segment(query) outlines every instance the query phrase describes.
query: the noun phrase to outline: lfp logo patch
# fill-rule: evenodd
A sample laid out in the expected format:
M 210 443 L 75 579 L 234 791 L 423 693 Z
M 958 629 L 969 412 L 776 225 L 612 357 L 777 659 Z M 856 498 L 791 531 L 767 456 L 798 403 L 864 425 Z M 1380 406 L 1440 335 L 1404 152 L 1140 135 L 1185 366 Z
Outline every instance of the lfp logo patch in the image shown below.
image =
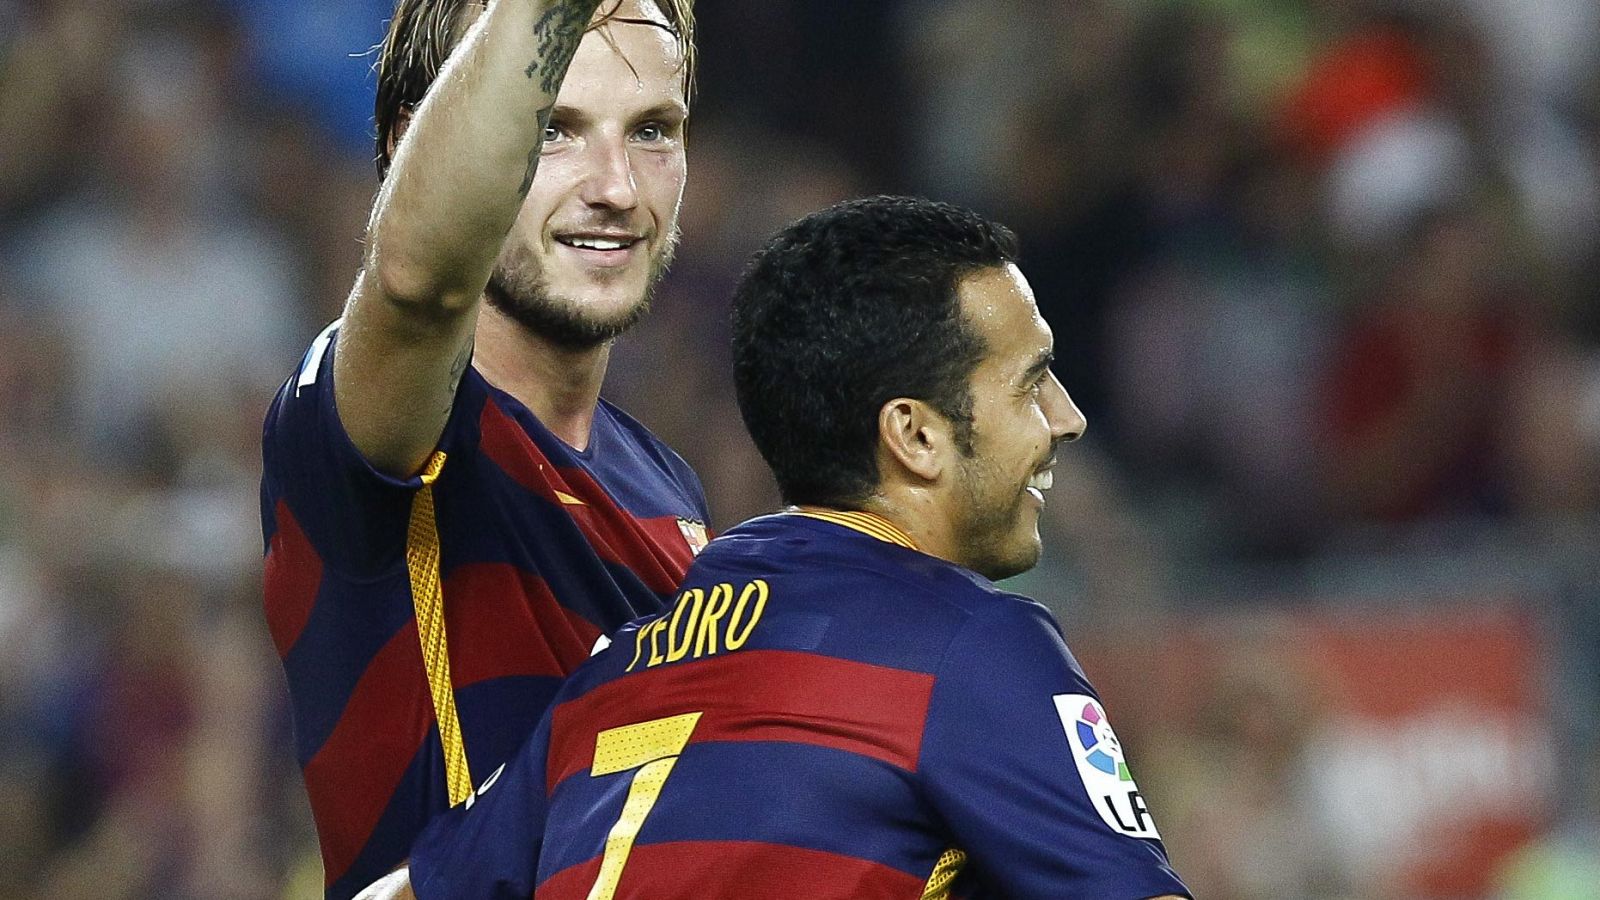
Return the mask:
M 1127 766 L 1121 746 L 1106 717 L 1103 706 L 1091 696 L 1080 694 L 1059 694 L 1052 697 L 1069 742 L 1079 775 L 1091 803 L 1107 826 L 1118 832 L 1132 837 L 1159 839 L 1159 833 Z

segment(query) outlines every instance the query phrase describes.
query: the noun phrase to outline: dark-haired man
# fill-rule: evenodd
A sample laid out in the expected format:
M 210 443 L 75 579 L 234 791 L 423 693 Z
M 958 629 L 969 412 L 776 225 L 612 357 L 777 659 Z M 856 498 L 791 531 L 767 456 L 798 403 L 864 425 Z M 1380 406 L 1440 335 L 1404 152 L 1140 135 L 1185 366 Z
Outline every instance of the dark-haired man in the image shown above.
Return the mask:
M 634 420 L 598 398 L 613 338 L 639 318 L 674 246 L 686 170 L 684 141 L 693 55 L 691 0 L 399 0 L 379 61 L 378 154 L 382 184 L 369 226 L 364 263 L 340 320 L 318 338 L 274 402 L 264 429 L 265 611 L 291 690 L 297 745 L 321 845 L 328 898 L 346 898 L 399 863 L 427 818 L 459 802 L 524 742 L 560 683 L 604 633 L 665 605 L 704 538 L 704 494 L 689 467 Z
M 1037 524 L 1059 445 L 1082 434 L 1085 421 L 1049 368 L 1053 339 L 1019 270 L 1011 233 L 969 212 L 923 200 L 878 198 L 840 205 L 794 224 L 760 252 L 738 288 L 734 311 L 735 378 L 741 412 L 791 509 L 743 524 L 712 543 L 694 564 L 671 610 L 630 625 L 567 682 L 528 746 L 466 805 L 435 821 L 414 846 L 410 875 L 421 898 L 706 898 L 983 897 L 1115 900 L 1185 896 L 1099 700 L 1044 608 L 991 582 L 1032 567 L 1041 552 Z

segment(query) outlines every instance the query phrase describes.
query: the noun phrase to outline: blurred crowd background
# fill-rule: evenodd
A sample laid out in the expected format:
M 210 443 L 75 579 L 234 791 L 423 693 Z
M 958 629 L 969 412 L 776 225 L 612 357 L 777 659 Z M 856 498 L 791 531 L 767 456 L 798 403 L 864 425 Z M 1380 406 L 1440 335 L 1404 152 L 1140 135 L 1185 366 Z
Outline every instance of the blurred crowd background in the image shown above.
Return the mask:
M 905 191 L 965 203 L 1012 225 L 1057 344 L 1058 373 L 1091 422 L 1087 439 L 1065 450 L 1045 515 L 1046 561 L 1016 586 L 1050 605 L 1104 693 L 1177 868 L 1204 898 L 1600 898 L 1600 122 L 1600 4 L 1579 0 L 701 0 L 701 72 L 682 251 L 647 323 L 621 341 L 606 392 L 679 449 L 703 477 L 718 529 L 776 507 L 775 493 L 741 426 L 729 387 L 725 302 L 745 258 L 763 237 L 793 218 L 855 194 Z M 284 688 L 260 612 L 259 425 L 269 398 L 348 292 L 373 191 L 370 48 L 382 35 L 389 0 L 0 0 L 0 868 L 0 898 L 309 898 L 321 895 L 314 839 L 291 749 Z

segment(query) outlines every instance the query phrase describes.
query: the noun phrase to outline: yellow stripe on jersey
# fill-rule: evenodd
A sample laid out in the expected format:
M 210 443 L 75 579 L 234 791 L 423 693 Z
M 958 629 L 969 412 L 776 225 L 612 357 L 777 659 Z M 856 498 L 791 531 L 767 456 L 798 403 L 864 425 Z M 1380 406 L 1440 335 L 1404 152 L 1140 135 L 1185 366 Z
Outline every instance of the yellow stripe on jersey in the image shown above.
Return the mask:
M 882 541 L 915 550 L 917 548 L 914 542 L 903 530 L 887 519 L 874 513 L 859 511 L 845 511 L 808 507 L 794 509 L 796 514 L 831 522 L 868 535 Z
M 964 868 L 967 860 L 966 853 L 953 848 L 941 855 L 925 887 L 921 900 L 946 900 L 950 897 L 952 884 Z
M 439 561 L 440 549 L 432 487 L 442 471 L 446 458 L 444 452 L 435 452 L 428 461 L 421 476 L 423 484 L 413 499 L 408 530 L 406 556 L 419 638 L 444 756 L 449 801 L 453 806 L 465 801 L 473 789 L 453 690 L 447 644 Z

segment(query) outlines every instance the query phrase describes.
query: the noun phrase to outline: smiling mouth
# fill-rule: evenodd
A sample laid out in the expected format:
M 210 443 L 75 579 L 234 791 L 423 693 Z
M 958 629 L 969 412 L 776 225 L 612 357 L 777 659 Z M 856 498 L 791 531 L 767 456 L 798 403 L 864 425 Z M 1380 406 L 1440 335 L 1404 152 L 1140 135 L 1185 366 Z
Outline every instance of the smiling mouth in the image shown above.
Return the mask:
M 559 235 L 554 238 L 559 243 L 575 249 L 597 251 L 616 251 L 629 249 L 641 242 L 641 238 L 629 236 L 622 236 Z
M 1048 469 L 1035 473 L 1029 480 L 1026 487 L 1026 491 L 1041 503 L 1045 502 L 1044 492 L 1048 491 L 1053 485 L 1053 469 Z

